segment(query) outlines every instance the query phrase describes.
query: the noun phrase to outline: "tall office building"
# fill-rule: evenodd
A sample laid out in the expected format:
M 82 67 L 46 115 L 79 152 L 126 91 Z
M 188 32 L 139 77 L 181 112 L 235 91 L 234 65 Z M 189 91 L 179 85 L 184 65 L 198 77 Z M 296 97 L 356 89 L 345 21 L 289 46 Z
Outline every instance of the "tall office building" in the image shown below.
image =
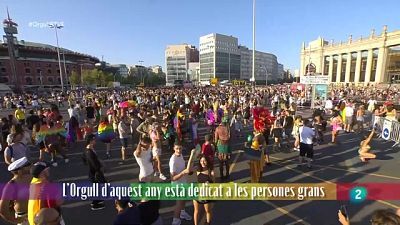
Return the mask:
M 200 81 L 210 81 L 211 78 L 217 78 L 220 80 L 225 80 L 240 79 L 240 51 L 238 47 L 238 40 L 236 37 L 223 35 L 221 34 L 213 33 L 200 37 Z
M 199 56 L 199 52 L 196 47 L 191 45 L 185 44 L 178 45 L 168 45 L 165 51 L 166 69 L 166 84 L 173 84 L 175 80 L 190 80 L 188 72 L 189 67 L 189 63 L 198 61 Z
M 278 66 L 277 57 L 272 54 L 259 51 L 255 51 L 255 59 L 256 57 L 255 66 L 255 81 L 264 81 L 268 78 L 269 81 L 274 81 L 278 80 Z M 246 80 L 250 80 L 252 76 L 252 62 L 253 58 L 252 54 L 252 50 L 244 46 L 239 46 L 241 58 L 240 79 Z

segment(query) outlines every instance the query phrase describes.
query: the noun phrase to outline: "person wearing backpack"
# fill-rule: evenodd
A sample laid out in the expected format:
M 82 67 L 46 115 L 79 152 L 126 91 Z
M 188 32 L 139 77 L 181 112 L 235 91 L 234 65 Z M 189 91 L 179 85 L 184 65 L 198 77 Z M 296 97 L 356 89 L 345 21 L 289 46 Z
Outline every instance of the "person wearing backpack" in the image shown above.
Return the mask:
M 217 151 L 220 167 L 220 174 L 221 180 L 228 178 L 230 177 L 229 171 L 230 163 L 229 165 L 230 156 L 231 152 L 229 147 L 230 131 L 227 120 L 225 118 L 220 125 L 216 128 L 215 133 L 215 141 L 217 144 Z M 224 165 L 226 169 L 226 174 L 224 177 L 223 169 L 224 171 Z
M 12 142 L 5 150 L 4 153 L 4 158 L 7 165 L 9 165 L 13 162 L 24 157 L 28 157 L 28 149 L 26 145 L 23 142 L 19 141 L 21 139 L 17 137 L 20 135 L 13 135 Z

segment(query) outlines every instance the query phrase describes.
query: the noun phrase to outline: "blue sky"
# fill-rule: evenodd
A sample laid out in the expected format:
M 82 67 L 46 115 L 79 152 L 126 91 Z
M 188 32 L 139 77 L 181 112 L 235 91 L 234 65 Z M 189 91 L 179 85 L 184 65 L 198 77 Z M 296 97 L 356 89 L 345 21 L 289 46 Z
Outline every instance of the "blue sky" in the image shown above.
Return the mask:
M 6 18 L 6 6 L 8 6 L 11 16 L 19 25 L 19 40 L 33 41 L 55 45 L 55 34 L 50 29 L 29 27 L 29 22 L 62 21 L 65 27 L 59 32 L 59 41 L 61 46 L 66 48 L 95 56 L 100 58 L 103 54 L 105 61 L 112 63 L 138 64 L 139 59 L 144 61 L 144 65 L 160 65 L 164 67 L 164 52 L 166 45 L 184 43 L 199 45 L 199 37 L 209 33 L 220 33 L 239 37 L 239 43 L 252 48 L 252 0 L 66 0 L 0 0 L 0 19 Z M 383 25 L 388 25 L 388 31 L 400 30 L 400 0 L 375 1 L 369 0 L 335 0 L 331 1 L 311 0 L 298 1 L 294 0 L 257 0 L 256 20 L 257 24 L 256 38 L 257 40 L 256 49 L 276 54 L 279 62 L 284 64 L 285 68 L 292 69 L 298 68 L 300 63 L 299 54 L 302 41 L 308 42 L 320 36 L 328 40 L 343 41 L 348 39 L 349 34 L 353 34 L 353 39 L 369 35 L 372 28 L 376 28 L 376 33 L 380 34 Z

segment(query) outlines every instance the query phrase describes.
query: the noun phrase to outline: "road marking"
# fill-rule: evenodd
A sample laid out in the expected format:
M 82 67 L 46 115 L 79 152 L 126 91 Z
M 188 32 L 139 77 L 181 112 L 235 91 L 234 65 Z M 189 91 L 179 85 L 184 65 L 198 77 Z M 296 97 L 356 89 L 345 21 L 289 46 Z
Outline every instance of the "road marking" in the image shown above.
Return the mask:
M 379 202 L 388 206 L 392 207 L 396 209 L 399 209 L 400 207 L 400 206 L 398 206 L 389 202 L 381 200 L 377 200 L 377 202 Z
M 329 166 L 325 166 L 317 164 L 313 164 L 313 166 L 322 168 L 326 168 L 335 170 L 344 171 L 352 173 L 356 173 L 360 174 L 373 176 L 385 178 L 397 180 L 400 180 L 400 177 L 386 175 L 373 173 L 367 173 L 360 171 L 352 169 L 347 169 L 337 168 Z M 282 161 L 295 161 L 297 160 L 291 159 L 284 159 L 271 156 L 269 157 L 271 158 Z
M 264 202 L 275 208 L 277 210 L 283 214 L 286 215 L 295 220 L 294 222 L 299 222 L 305 225 L 311 225 L 311 224 L 307 222 L 293 214 L 292 214 L 288 211 L 283 208 L 280 207 L 276 205 L 270 201 L 262 201 Z
M 236 165 L 237 161 L 239 157 L 243 151 L 241 151 L 239 150 L 234 159 L 231 165 L 230 166 L 229 170 L 229 174 L 231 174 L 235 165 Z

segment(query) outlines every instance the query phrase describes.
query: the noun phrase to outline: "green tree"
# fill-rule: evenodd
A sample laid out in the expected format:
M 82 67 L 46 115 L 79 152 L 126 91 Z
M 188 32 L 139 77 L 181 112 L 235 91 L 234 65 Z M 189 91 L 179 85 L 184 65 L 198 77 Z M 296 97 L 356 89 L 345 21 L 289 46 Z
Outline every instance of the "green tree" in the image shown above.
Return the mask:
M 72 72 L 70 78 L 69 76 L 70 82 L 70 84 L 74 86 L 79 85 L 81 84 L 81 80 L 79 75 L 75 70 L 73 71 Z
M 82 73 L 82 80 L 84 85 L 92 85 L 96 84 L 97 80 L 97 78 L 95 74 L 97 70 L 93 69 L 95 70 L 83 70 Z

